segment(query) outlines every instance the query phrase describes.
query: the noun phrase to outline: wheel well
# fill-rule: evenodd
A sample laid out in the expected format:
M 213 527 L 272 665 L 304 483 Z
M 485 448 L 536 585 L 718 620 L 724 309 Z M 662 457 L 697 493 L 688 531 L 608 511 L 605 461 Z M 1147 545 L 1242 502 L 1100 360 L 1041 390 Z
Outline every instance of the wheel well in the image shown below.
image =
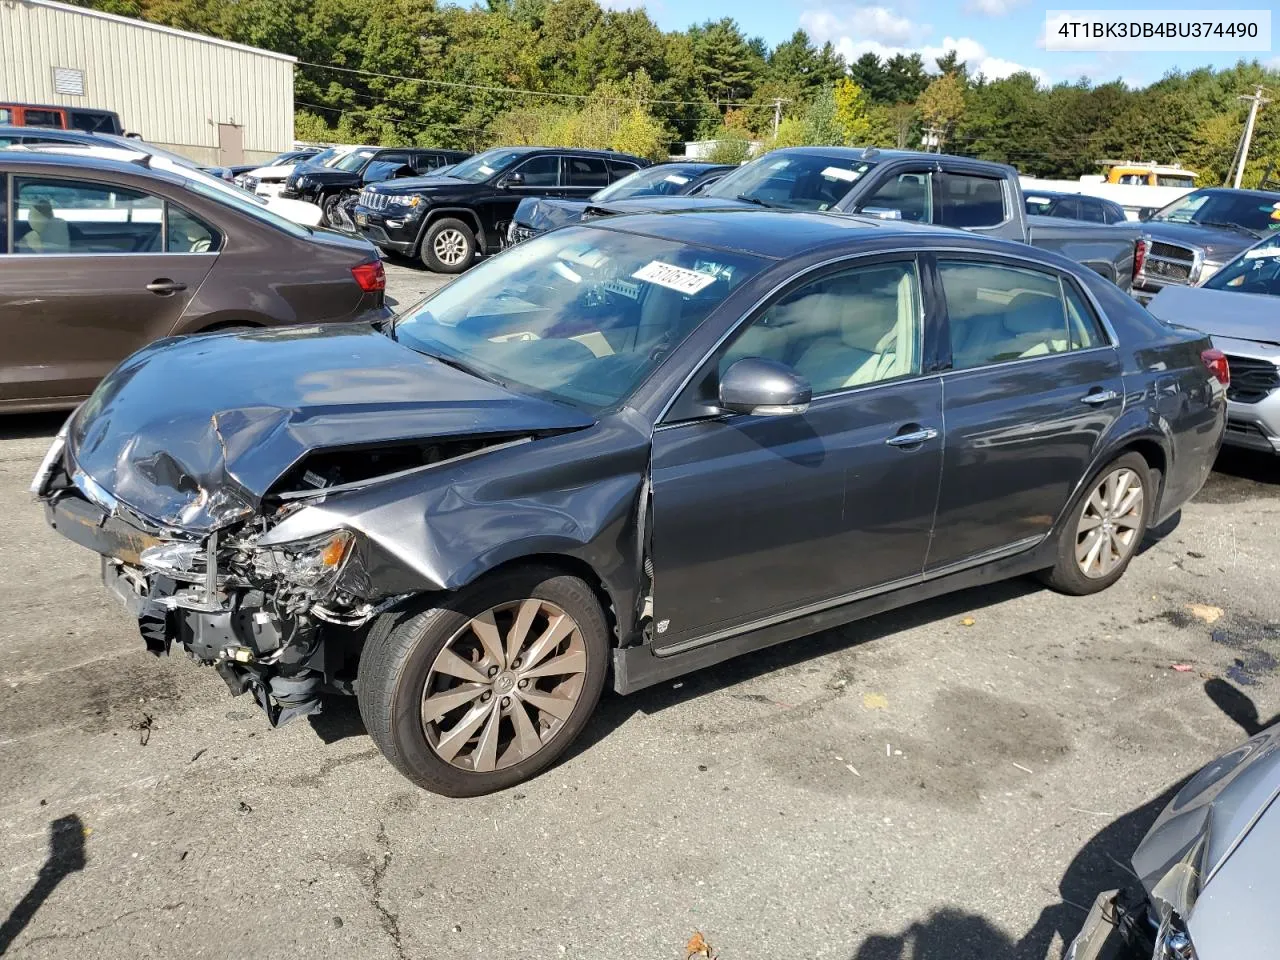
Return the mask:
M 499 572 L 503 572 L 526 567 L 549 567 L 581 579 L 591 588 L 603 610 L 616 646 L 620 643 L 617 633 L 617 619 L 613 600 L 602 580 L 590 564 L 578 558 L 562 554 L 532 554 L 513 559 L 488 570 L 481 577 L 487 577 Z
M 1166 475 L 1167 459 L 1163 449 L 1155 440 L 1141 439 L 1128 444 L 1120 453 L 1135 452 L 1142 456 L 1147 463 L 1156 480 L 1156 501 L 1153 505 L 1152 515 L 1155 516 L 1155 508 L 1158 504 L 1163 492 L 1164 479 Z

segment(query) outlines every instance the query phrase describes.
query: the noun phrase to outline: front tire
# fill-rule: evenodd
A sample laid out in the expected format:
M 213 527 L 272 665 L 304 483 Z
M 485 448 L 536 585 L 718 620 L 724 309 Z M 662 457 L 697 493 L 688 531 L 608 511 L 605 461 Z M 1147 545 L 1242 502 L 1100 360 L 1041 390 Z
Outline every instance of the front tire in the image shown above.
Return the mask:
M 1066 521 L 1059 539 L 1057 563 L 1041 577 L 1053 589 L 1069 595 L 1089 595 L 1104 590 L 1120 579 L 1141 544 L 1146 531 L 1154 496 L 1151 474 L 1146 461 L 1139 453 L 1128 453 L 1111 462 L 1089 481 Z
M 341 195 L 335 194 L 327 197 L 323 198 L 320 204 L 322 212 L 321 225 L 333 228 L 338 228 L 338 209 L 341 199 Z
M 453 797 L 477 796 L 510 787 L 542 772 L 559 758 L 585 726 L 601 695 L 607 670 L 609 631 L 604 612 L 590 587 L 581 579 L 546 568 L 528 568 L 494 575 L 428 607 L 383 615 L 372 627 L 361 654 L 357 685 L 359 709 L 369 734 L 386 758 L 411 781 L 432 792 Z
M 471 227 L 461 220 L 453 218 L 443 218 L 432 223 L 427 229 L 421 244 L 420 257 L 425 266 L 434 272 L 449 274 L 463 273 L 471 264 L 476 255 L 476 237 Z

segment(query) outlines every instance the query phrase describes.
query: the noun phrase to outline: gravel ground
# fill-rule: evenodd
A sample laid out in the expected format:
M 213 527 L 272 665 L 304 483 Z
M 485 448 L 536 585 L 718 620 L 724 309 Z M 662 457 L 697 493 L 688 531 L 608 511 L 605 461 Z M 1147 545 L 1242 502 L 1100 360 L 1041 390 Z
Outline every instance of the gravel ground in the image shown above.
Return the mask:
M 766 651 L 624 699 L 609 695 L 570 758 L 532 783 L 485 799 L 450 801 L 415 790 L 377 756 L 351 703 L 339 702 L 322 715 L 273 732 L 247 699 L 232 700 L 213 671 L 146 654 L 130 620 L 105 597 L 92 555 L 49 532 L 25 488 L 60 418 L 6 417 L 0 432 L 0 921 L 0 952 L 15 958 L 438 958 L 683 958 L 684 941 L 700 930 L 723 959 L 948 960 L 1058 957 L 1097 890 L 1123 882 L 1123 862 L 1176 783 L 1278 712 L 1280 471 L 1272 461 L 1228 456 L 1203 493 L 1106 594 L 1067 599 L 1023 580 L 972 590 Z M 407 306 L 438 280 L 404 265 L 391 265 L 391 295 Z

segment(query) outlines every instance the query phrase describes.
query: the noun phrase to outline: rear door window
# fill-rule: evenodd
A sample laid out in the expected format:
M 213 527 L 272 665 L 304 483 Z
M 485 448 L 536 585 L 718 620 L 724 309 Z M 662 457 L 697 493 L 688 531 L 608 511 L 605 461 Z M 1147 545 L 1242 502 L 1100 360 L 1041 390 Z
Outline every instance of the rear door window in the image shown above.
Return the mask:
M 1099 201 L 1088 198 L 1082 198 L 1080 202 L 1082 209 L 1082 214 L 1081 219 L 1089 222 L 1106 223 L 1103 206 Z
M 638 165 L 624 161 L 610 160 L 608 163 L 610 174 L 610 181 L 615 181 L 636 172 L 640 169 Z
M 170 253 L 215 253 L 221 248 L 222 239 L 219 232 L 200 218 L 169 202 L 166 208 L 166 251 Z
M 609 173 L 605 159 L 598 158 L 573 157 L 565 158 L 567 174 L 566 186 L 578 187 L 599 188 L 609 184 Z
M 988 262 L 941 260 L 939 267 L 949 319 L 953 369 L 961 370 L 1066 352 L 1070 349 L 1096 345 L 1096 334 L 1091 334 L 1082 316 L 1079 328 L 1070 331 L 1061 283 L 1057 276 L 1033 269 Z
M 24 113 L 24 123 L 28 126 L 39 126 L 59 128 L 63 127 L 62 115 L 60 111 L 25 108 Z
M 940 221 L 943 225 L 960 228 L 976 228 L 997 226 L 1007 219 L 1006 213 L 1003 180 L 961 173 L 948 173 L 943 177 Z
M 162 250 L 163 201 L 158 197 L 106 184 L 56 179 L 14 177 L 15 221 L 13 225 L 14 254 L 35 254 L 157 253 Z
M 1081 215 L 1080 208 L 1080 201 L 1078 197 L 1062 198 L 1054 204 L 1052 208 L 1052 215 L 1059 218 L 1079 219 Z

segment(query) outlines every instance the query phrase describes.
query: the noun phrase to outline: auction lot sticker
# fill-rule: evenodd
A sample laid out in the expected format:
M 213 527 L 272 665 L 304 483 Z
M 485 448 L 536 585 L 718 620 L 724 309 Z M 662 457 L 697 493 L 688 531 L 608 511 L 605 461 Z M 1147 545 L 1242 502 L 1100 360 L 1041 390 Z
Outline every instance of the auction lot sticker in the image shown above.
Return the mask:
M 715 276 L 679 267 L 655 260 L 647 264 L 632 274 L 632 278 L 652 283 L 689 295 L 697 293 L 715 281 Z

